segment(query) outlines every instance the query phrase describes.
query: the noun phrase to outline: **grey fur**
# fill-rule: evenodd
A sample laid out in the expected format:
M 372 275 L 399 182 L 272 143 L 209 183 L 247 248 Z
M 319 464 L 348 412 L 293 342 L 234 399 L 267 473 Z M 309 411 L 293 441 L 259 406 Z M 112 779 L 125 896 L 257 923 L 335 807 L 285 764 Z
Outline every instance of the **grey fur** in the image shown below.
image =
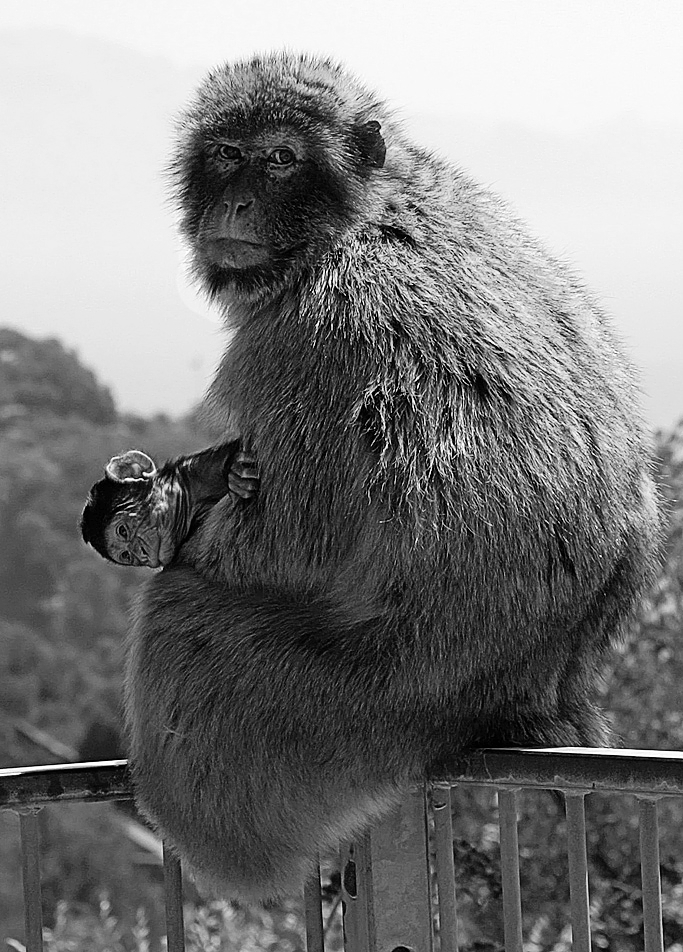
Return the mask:
M 409 143 L 379 102 L 338 66 L 304 57 L 277 56 L 215 70 L 184 119 L 174 166 L 185 234 L 194 252 L 196 270 L 237 328 L 211 389 L 210 401 L 227 437 L 239 433 L 258 459 L 262 490 L 249 508 L 219 501 L 200 528 L 194 557 L 150 578 L 138 606 L 127 657 L 127 716 L 140 805 L 206 885 L 224 894 L 259 900 L 297 890 L 315 855 L 387 811 L 410 781 L 446 771 L 463 751 L 477 745 L 603 745 L 609 734 L 589 695 L 606 653 L 621 633 L 655 569 L 659 517 L 634 375 L 611 326 L 578 279 L 534 240 L 503 203 L 459 170 Z M 284 198 L 253 224 L 284 248 L 298 226 L 306 240 L 301 254 L 275 273 L 209 277 L 202 242 L 219 195 L 206 170 L 208 144 L 226 134 L 248 136 L 281 123 L 311 138 L 318 168 L 339 186 L 339 204 L 326 211 L 326 197 L 310 189 L 298 206 Z M 380 122 L 387 160 L 364 163 L 353 130 Z

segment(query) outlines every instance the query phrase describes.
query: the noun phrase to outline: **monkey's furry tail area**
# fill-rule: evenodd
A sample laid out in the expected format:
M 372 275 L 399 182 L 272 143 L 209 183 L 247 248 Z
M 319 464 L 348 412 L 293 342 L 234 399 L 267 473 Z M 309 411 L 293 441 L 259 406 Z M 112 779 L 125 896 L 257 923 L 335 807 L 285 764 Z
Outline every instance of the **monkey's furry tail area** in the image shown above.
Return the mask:
M 305 881 L 316 873 L 319 859 L 337 857 L 341 846 L 363 834 L 371 824 L 383 818 L 399 805 L 410 787 L 392 786 L 373 795 L 364 792 L 354 805 L 335 817 L 333 809 L 318 830 L 307 830 L 306 841 L 281 829 L 269 837 L 251 839 L 249 849 L 236 848 L 227 837 L 219 850 L 213 848 L 210 865 L 203 861 L 210 857 L 199 857 L 196 850 L 173 847 L 183 862 L 184 870 L 204 898 L 229 900 L 246 905 L 272 906 L 283 900 L 301 895 Z

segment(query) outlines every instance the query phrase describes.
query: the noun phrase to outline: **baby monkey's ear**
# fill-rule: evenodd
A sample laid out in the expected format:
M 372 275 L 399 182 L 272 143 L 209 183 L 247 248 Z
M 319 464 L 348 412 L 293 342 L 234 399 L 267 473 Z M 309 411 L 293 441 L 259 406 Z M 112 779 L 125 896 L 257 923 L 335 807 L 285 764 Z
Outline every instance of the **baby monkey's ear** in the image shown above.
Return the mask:
M 115 482 L 121 483 L 141 481 L 152 479 L 157 470 L 154 461 L 144 452 L 136 450 L 130 450 L 121 455 L 113 457 L 105 467 L 105 476 Z

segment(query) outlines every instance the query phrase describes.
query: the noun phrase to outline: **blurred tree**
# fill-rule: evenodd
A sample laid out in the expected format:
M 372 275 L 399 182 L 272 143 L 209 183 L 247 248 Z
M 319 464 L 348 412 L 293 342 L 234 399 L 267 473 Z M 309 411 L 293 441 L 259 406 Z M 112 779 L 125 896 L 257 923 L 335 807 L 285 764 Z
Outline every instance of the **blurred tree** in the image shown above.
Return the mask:
M 109 391 L 57 341 L 33 341 L 14 331 L 0 329 L 0 636 L 0 766 L 55 762 L 60 745 L 91 750 L 95 724 L 107 724 L 110 739 L 120 728 L 122 649 L 131 600 L 145 571 L 112 567 L 82 542 L 77 523 L 89 489 L 112 454 L 136 446 L 160 460 L 205 446 L 210 440 L 198 421 L 118 417 Z M 78 814 L 56 807 L 42 815 L 45 921 L 50 926 L 59 898 L 95 904 L 100 891 L 107 890 L 125 922 L 132 926 L 140 901 L 158 906 L 159 874 L 139 862 L 140 854 L 103 811 L 86 807 Z M 21 934 L 21 900 L 18 879 L 16 830 L 10 835 L 15 817 L 2 814 L 3 834 L 0 838 L 0 879 L 0 936 Z M 29 737 L 25 724 L 53 738 L 52 751 Z
M 81 365 L 74 352 L 66 350 L 58 340 L 52 339 L 37 341 L 9 328 L 0 328 L 0 405 L 6 417 L 20 415 L 25 411 L 40 410 L 60 416 L 75 415 L 96 424 L 112 423 L 116 416 L 113 398 L 107 388 L 97 383 L 94 374 Z

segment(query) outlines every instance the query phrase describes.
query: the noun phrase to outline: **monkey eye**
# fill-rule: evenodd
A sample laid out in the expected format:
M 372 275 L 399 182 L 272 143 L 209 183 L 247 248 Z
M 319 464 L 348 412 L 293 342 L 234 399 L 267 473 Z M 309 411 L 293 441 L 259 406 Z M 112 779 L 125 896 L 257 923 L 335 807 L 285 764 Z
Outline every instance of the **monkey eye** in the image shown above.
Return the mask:
M 283 167 L 291 165 L 296 161 L 296 157 L 292 149 L 285 147 L 279 147 L 271 151 L 268 156 L 267 159 L 270 164 L 279 167 Z
M 117 535 L 121 537 L 122 539 L 127 540 L 129 535 L 127 527 L 124 523 L 121 523 L 117 526 L 116 531 Z
M 132 562 L 132 557 L 130 551 L 124 550 L 120 553 L 119 557 L 122 562 L 129 564 Z
M 241 150 L 233 145 L 223 144 L 219 146 L 217 151 L 219 156 L 226 161 L 233 162 L 240 162 L 243 157 Z

